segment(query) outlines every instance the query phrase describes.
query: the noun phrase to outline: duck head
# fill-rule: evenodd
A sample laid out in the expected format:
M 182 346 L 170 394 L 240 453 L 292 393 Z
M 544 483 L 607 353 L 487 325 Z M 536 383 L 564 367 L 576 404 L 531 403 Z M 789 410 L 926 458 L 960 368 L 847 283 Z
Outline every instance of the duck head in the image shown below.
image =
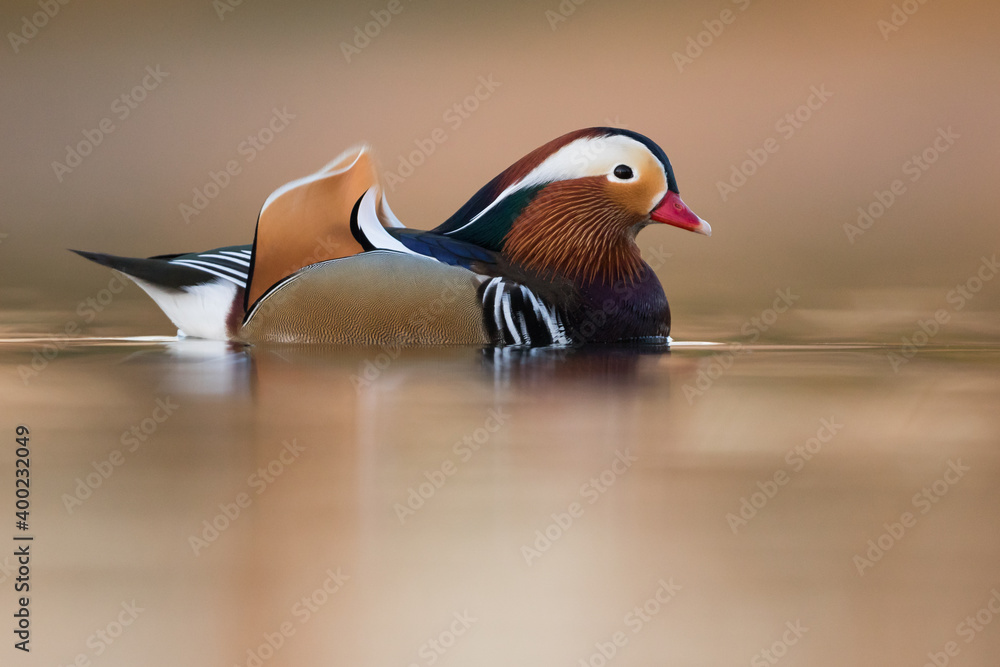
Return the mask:
M 641 229 L 652 223 L 663 223 L 710 236 L 711 226 L 691 211 L 680 198 L 672 168 L 662 148 L 643 135 L 627 130 L 599 127 L 571 132 L 532 151 L 488 183 L 435 232 L 495 250 L 513 264 L 545 276 L 565 278 L 580 284 L 634 279 L 644 267 L 635 238 Z

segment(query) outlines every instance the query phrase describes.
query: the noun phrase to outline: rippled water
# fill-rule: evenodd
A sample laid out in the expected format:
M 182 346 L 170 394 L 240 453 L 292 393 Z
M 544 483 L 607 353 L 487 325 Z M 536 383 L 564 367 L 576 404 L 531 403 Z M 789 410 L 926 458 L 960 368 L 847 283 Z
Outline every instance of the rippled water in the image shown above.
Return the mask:
M 1000 347 L 980 344 L 925 346 L 895 370 L 888 357 L 902 348 L 873 345 L 756 345 L 676 343 L 671 349 L 618 349 L 500 353 L 475 349 L 232 348 L 222 344 L 157 337 L 54 340 L 9 333 L 0 348 L 5 433 L 3 495 L 11 508 L 14 428 L 31 427 L 32 651 L 29 664 L 162 665 L 599 665 L 848 664 L 921 665 L 947 649 L 959 651 L 952 664 L 990 664 L 1000 652 L 1000 593 L 1000 456 Z M 5 562 L 4 606 L 12 609 L 10 560 Z

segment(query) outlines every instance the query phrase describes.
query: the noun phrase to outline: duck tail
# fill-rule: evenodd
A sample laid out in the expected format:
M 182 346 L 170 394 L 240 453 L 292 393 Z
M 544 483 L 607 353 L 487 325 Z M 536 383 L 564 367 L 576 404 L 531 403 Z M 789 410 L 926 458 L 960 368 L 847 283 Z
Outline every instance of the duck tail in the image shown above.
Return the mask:
M 242 316 L 243 295 L 246 278 L 244 268 L 242 276 L 240 267 L 250 256 L 230 249 L 228 255 L 218 255 L 219 251 L 208 251 L 220 257 L 232 257 L 231 264 L 223 260 L 215 260 L 215 265 L 201 259 L 202 268 L 197 268 L 188 257 L 198 257 L 198 255 L 164 255 L 148 258 L 135 258 L 71 249 L 76 254 L 121 273 L 134 282 L 150 296 L 177 327 L 180 335 L 228 341 Z

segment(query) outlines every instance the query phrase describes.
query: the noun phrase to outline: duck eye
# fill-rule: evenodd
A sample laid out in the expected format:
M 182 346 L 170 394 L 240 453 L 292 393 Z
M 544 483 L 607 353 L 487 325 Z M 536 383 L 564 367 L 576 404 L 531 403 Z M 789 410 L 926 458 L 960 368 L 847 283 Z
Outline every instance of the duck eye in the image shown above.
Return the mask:
M 620 164 L 615 167 L 613 172 L 614 176 L 622 180 L 627 180 L 633 178 L 633 171 L 628 165 Z

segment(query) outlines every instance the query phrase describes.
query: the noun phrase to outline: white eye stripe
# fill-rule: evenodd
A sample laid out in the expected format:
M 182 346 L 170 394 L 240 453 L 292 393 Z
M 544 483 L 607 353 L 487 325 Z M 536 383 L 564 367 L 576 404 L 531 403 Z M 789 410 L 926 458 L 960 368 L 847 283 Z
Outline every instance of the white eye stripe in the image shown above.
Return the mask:
M 513 193 L 530 187 L 549 184 L 556 181 L 591 176 L 607 176 L 617 164 L 622 164 L 624 159 L 635 159 L 637 150 L 655 160 L 655 158 L 642 143 L 624 135 L 606 135 L 597 137 L 582 137 L 565 145 L 547 158 L 524 177 L 507 188 L 463 226 L 445 233 L 449 235 L 454 234 L 471 225 Z

